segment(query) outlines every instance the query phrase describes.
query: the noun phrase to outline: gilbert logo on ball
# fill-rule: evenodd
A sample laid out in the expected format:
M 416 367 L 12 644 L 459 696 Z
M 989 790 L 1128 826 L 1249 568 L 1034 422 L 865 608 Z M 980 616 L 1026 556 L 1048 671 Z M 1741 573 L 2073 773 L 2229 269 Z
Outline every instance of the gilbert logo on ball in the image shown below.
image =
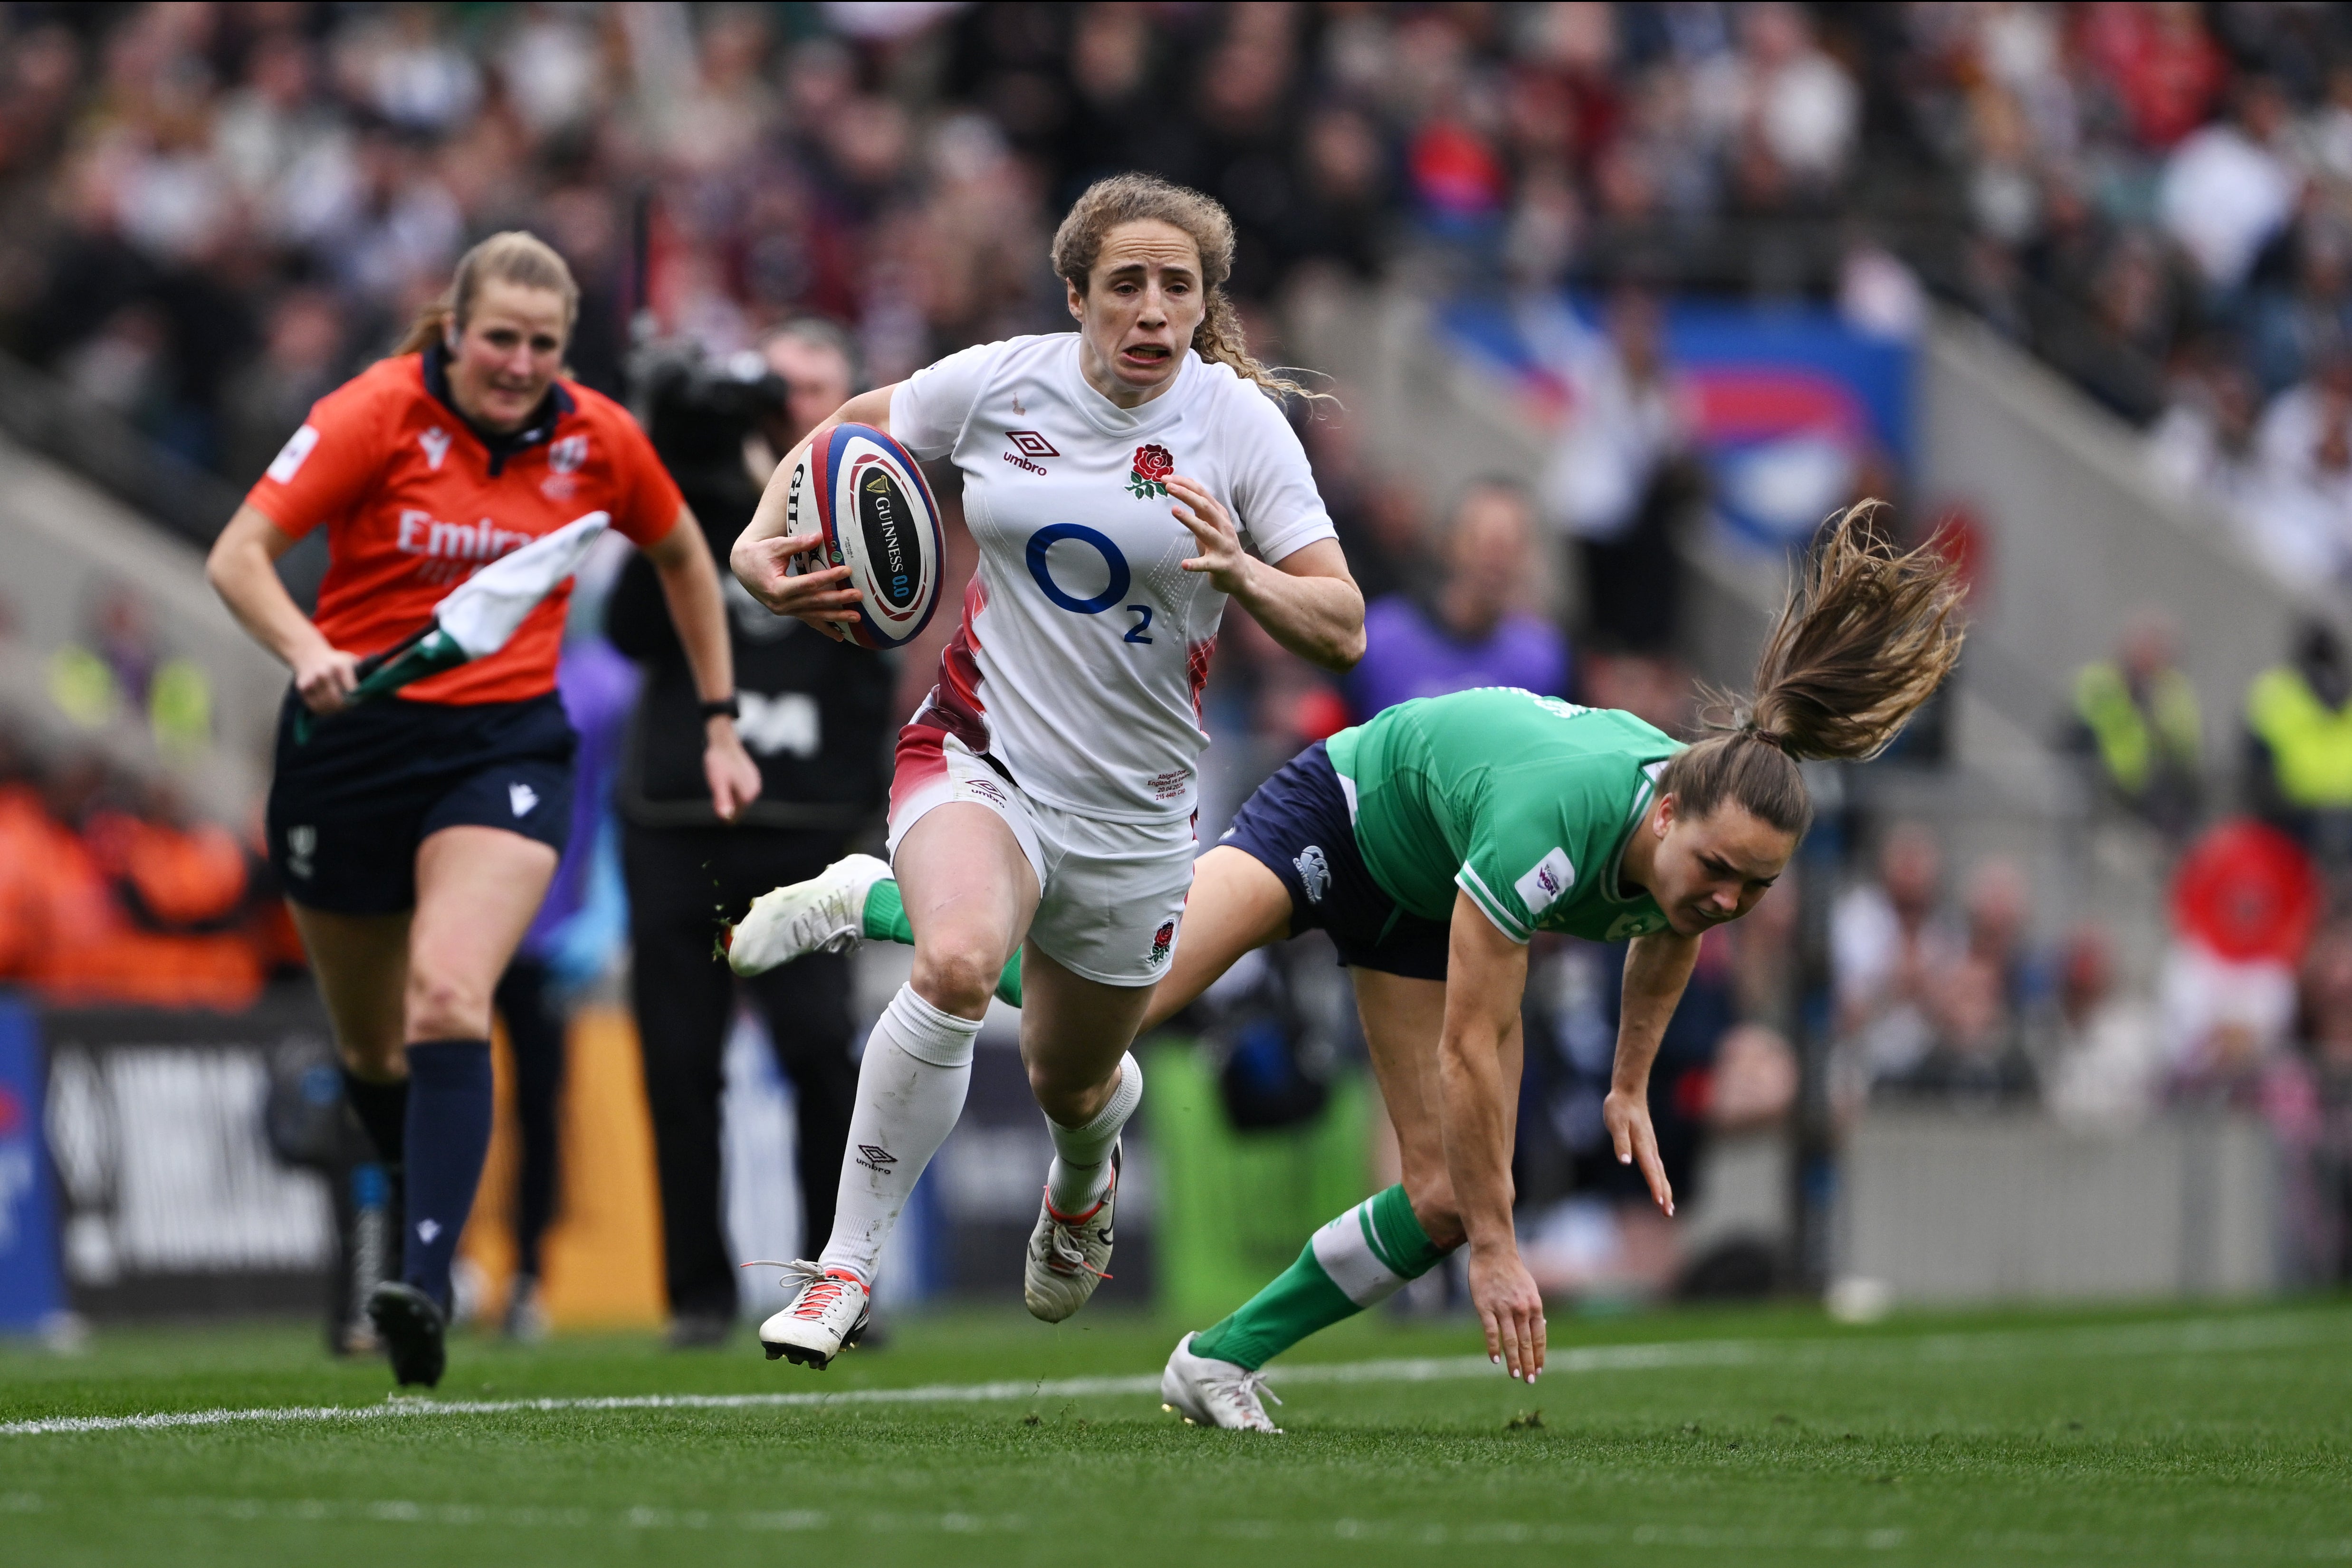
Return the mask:
M 937 505 L 912 455 L 887 435 L 870 426 L 851 424 L 836 426 L 814 442 L 788 482 L 787 530 L 817 531 L 823 539 L 823 564 L 848 567 L 847 586 L 857 590 L 856 620 L 843 626 L 845 639 L 875 650 L 900 647 L 922 633 L 940 601 L 943 542 Z

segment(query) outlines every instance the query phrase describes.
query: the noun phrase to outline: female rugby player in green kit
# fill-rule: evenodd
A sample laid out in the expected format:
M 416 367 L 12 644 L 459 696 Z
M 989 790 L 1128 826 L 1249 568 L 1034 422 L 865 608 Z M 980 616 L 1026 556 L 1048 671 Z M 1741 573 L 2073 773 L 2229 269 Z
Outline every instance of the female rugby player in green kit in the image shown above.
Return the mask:
M 1775 625 L 1733 725 L 1687 746 L 1624 711 L 1590 709 L 1507 688 L 1406 701 L 1307 749 L 1260 787 L 1195 868 L 1183 942 L 1152 999 L 1146 1029 L 1179 1011 L 1247 951 L 1317 926 L 1328 931 L 1352 977 L 1373 1068 L 1400 1141 L 1403 1180 L 1321 1227 L 1289 1269 L 1223 1322 L 1180 1342 L 1162 1379 L 1168 1405 L 1199 1424 L 1270 1431 L 1258 1368 L 1305 1337 L 1378 1301 L 1467 1242 L 1470 1289 L 1492 1358 L 1531 1382 L 1545 1361 L 1542 1300 L 1515 1246 L 1510 1166 L 1522 1050 L 1520 1011 L 1532 933 L 1631 941 L 1606 1123 L 1619 1160 L 1638 1165 L 1662 1210 L 1674 1211 L 1646 1107 L 1649 1069 L 1707 929 L 1748 913 L 1780 874 L 1810 823 L 1811 806 L 1797 758 L 1864 759 L 1879 752 L 1951 668 L 1961 642 L 1954 568 L 1929 550 L 1893 556 L 1872 539 L 1868 502 L 1837 518 Z M 864 936 L 906 941 L 905 921 L 880 862 L 861 859 L 762 898 L 732 935 L 732 962 L 747 972 Z

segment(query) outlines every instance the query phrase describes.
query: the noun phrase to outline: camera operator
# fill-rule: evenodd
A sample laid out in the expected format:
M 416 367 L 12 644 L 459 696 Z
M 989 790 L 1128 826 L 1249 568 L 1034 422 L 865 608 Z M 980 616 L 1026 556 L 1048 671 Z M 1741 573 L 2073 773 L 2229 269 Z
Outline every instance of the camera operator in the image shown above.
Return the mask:
M 715 945 L 720 921 L 740 919 L 758 893 L 819 874 L 885 802 L 895 668 L 891 661 L 767 612 L 725 573 L 741 737 L 763 775 L 761 795 L 730 827 L 716 816 L 701 770 L 704 715 L 654 574 L 633 561 L 610 600 L 606 634 L 646 675 L 618 786 L 635 957 L 633 992 L 657 1155 L 672 1345 L 683 1348 L 719 1343 L 738 1314 L 738 1281 L 722 1226 L 720 1118 L 724 1050 L 740 983 L 765 1019 L 782 1070 L 793 1083 L 798 1118 L 797 1159 L 806 1237 L 829 1235 L 856 1084 L 847 958 L 822 953 L 738 983 Z M 633 367 L 645 425 L 720 563 L 751 514 L 780 455 L 857 389 L 850 339 L 829 322 L 807 319 L 779 329 L 761 347 L 713 364 L 691 345 L 655 345 Z

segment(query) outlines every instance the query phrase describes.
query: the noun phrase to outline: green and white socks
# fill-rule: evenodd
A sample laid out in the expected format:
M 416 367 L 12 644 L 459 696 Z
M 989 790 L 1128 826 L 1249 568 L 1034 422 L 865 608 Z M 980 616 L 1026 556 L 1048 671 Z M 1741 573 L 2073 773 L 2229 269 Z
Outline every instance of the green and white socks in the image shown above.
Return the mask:
M 867 940 L 913 946 L 914 938 L 896 879 L 886 878 L 874 883 L 866 896 L 862 913 L 863 935 Z M 1021 956 L 1017 949 L 1005 965 L 995 989 L 995 994 L 1009 1005 L 1018 1008 L 1022 1005 Z
M 1318 1228 L 1290 1268 L 1230 1316 L 1192 1340 L 1192 1353 L 1254 1370 L 1310 1335 L 1378 1303 L 1437 1265 L 1450 1250 L 1432 1244 L 1413 1214 L 1404 1187 L 1400 1184 L 1374 1195 Z

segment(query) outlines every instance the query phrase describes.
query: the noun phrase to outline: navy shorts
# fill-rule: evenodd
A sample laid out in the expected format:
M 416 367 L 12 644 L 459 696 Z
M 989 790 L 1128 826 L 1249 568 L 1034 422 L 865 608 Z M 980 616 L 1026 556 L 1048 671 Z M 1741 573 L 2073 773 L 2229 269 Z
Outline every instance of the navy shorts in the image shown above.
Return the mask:
M 459 705 L 380 700 L 313 722 L 306 743 L 293 739 L 299 698 L 289 690 L 279 718 L 267 826 L 269 858 L 289 899 L 304 907 L 351 915 L 392 914 L 415 906 L 416 848 L 429 834 L 454 826 L 480 826 L 511 830 L 563 852 L 572 819 L 572 757 L 578 741 L 554 693 L 518 702 Z
M 1446 977 L 1450 923 L 1417 916 L 1401 908 L 1374 880 L 1359 850 L 1348 802 L 1323 742 L 1317 742 L 1268 778 L 1242 806 L 1219 843 L 1241 848 L 1281 878 L 1292 899 L 1291 933 L 1319 928 L 1329 934 L 1344 965 L 1442 983 Z

